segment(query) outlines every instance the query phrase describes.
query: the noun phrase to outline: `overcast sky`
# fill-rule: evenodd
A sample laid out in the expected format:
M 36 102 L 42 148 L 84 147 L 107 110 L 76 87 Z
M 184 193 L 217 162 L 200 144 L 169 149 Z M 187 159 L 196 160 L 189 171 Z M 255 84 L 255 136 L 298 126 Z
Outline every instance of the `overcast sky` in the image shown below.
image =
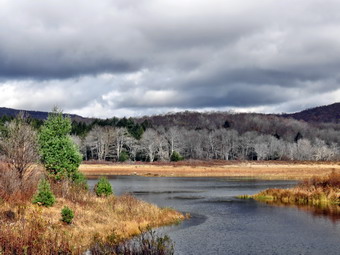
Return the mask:
M 329 104 L 340 101 L 340 0 L 333 0 L 208 0 L 102 0 L 98 1 L 88 0 L 0 0 L 0 106 L 21 109 L 49 111 L 56 104 L 66 112 L 91 117 L 136 116 L 186 110 L 226 110 L 267 112 L 292 112 L 319 105 Z

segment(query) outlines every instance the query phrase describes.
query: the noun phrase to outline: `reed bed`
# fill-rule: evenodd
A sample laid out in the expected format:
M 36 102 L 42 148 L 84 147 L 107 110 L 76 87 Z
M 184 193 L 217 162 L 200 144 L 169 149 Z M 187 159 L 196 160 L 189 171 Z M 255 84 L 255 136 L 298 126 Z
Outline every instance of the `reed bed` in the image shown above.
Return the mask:
M 284 203 L 317 205 L 324 204 L 329 204 L 340 205 L 340 173 L 334 171 L 327 176 L 323 177 L 313 177 L 309 179 L 303 181 L 295 187 L 290 189 L 268 189 L 257 194 L 252 197 L 258 200 L 277 201 Z

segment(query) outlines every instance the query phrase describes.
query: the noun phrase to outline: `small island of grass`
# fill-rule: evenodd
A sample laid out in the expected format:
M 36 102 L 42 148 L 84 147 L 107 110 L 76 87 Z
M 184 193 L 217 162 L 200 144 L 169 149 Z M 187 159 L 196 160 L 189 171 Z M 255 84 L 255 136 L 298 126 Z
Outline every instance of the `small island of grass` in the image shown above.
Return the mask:
M 287 205 L 308 206 L 309 209 L 313 210 L 313 209 L 317 210 L 321 208 L 324 215 L 336 215 L 340 216 L 340 173 L 333 172 L 326 177 L 314 177 L 303 181 L 293 188 L 287 189 L 279 189 L 275 188 L 271 189 L 267 189 L 257 194 L 251 196 L 247 195 L 240 196 L 239 198 L 248 199 L 252 198 L 253 199 L 275 205 Z

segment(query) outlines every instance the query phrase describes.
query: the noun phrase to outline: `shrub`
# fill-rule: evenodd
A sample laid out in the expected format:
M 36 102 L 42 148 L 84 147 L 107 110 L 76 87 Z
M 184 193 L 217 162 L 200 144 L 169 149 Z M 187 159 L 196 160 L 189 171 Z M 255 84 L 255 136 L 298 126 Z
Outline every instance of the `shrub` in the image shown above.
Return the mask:
M 184 159 L 178 152 L 174 151 L 173 150 L 172 156 L 171 154 L 170 160 L 175 162 L 180 161 Z
M 174 255 L 174 246 L 173 242 L 167 235 L 163 236 L 158 236 L 154 230 L 148 230 L 132 240 L 118 241 L 115 234 L 108 236 L 105 241 L 101 239 L 96 235 L 90 248 L 90 253 L 94 255 L 105 254 L 128 254 L 135 255 L 140 254 L 163 255 Z
M 74 217 L 74 213 L 71 209 L 66 206 L 61 210 L 61 221 L 68 224 L 71 224 Z
M 98 182 L 95 186 L 94 190 L 97 196 L 108 196 L 112 194 L 113 194 L 112 188 L 111 185 L 106 177 L 101 177 Z
M 119 159 L 120 162 L 124 162 L 128 160 L 129 158 L 129 156 L 127 152 L 126 151 L 122 151 L 120 154 Z
M 46 179 L 42 179 L 39 183 L 37 192 L 33 199 L 33 203 L 44 206 L 48 207 L 53 205 L 55 202 L 55 197 L 51 190 L 50 184 L 49 183 Z
M 25 174 L 24 178 L 20 178 L 19 173 L 10 168 L 9 164 L 1 163 L 0 161 L 0 200 L 15 202 L 20 202 L 20 201 L 24 202 L 31 201 L 33 196 L 36 191 L 38 183 L 41 178 L 41 169 L 38 167 L 31 167 Z

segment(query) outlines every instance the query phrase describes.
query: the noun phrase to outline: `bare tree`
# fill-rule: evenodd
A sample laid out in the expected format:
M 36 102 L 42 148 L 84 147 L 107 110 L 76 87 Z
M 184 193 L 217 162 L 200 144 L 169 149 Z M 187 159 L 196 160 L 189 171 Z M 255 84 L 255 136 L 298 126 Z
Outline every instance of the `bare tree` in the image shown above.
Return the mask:
M 115 155 L 118 162 L 120 155 L 126 142 L 128 134 L 128 132 L 126 128 L 116 128 L 113 130 L 112 141 L 112 145 L 115 150 Z
M 164 134 L 166 140 L 167 140 L 169 147 L 169 151 L 170 157 L 174 151 L 180 152 L 181 134 L 181 132 L 179 128 L 175 126 L 176 127 L 170 127 Z
M 5 156 L 5 161 L 9 164 L 12 169 L 16 170 L 21 180 L 24 177 L 30 166 L 38 160 L 37 138 L 37 134 L 29 124 L 25 122 L 23 114 L 19 114 L 17 118 L 11 122 L 9 124 L 7 128 L 8 131 L 6 136 L 1 139 L 0 144 Z
M 147 129 L 144 133 L 141 140 L 141 145 L 142 151 L 143 149 L 146 154 L 146 155 L 150 162 L 153 162 L 159 150 L 159 137 L 158 133 L 155 130 L 151 129 Z
M 132 160 L 135 161 L 137 156 L 138 150 L 140 149 L 140 145 L 138 141 L 138 140 L 131 136 L 126 136 L 125 145 L 126 146 Z

